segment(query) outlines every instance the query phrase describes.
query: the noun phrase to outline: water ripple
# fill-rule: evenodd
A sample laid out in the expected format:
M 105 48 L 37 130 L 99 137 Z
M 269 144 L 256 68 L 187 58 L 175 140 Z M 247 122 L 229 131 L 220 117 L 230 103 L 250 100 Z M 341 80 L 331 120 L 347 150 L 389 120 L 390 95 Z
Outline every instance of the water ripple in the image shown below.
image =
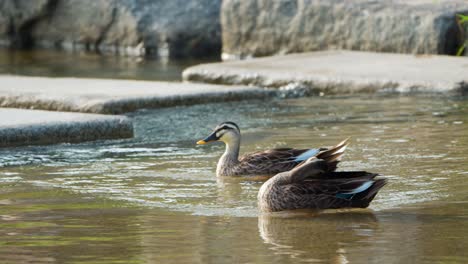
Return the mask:
M 398 98 L 362 100 L 358 98 L 320 98 L 296 99 L 213 104 L 140 111 L 129 115 L 135 120 L 136 138 L 128 140 L 102 141 L 97 143 L 67 144 L 44 147 L 29 147 L 0 150 L 1 184 L 20 182 L 46 188 L 58 188 L 92 197 L 96 196 L 141 206 L 165 208 L 169 210 L 189 212 L 198 215 L 223 215 L 256 216 L 256 194 L 262 182 L 251 182 L 238 179 L 223 181 L 215 177 L 215 168 L 217 160 L 224 150 L 222 144 L 212 144 L 197 147 L 194 142 L 207 135 L 218 122 L 231 120 L 239 123 L 243 132 L 242 151 L 247 152 L 276 147 L 291 146 L 299 148 L 329 146 L 351 136 L 351 144 L 339 170 L 366 170 L 380 173 L 389 179 L 389 183 L 376 198 L 371 208 L 378 210 L 437 200 L 462 200 L 465 194 L 457 188 L 464 185 L 467 170 L 467 108 L 454 107 L 451 102 L 413 98 L 404 103 Z

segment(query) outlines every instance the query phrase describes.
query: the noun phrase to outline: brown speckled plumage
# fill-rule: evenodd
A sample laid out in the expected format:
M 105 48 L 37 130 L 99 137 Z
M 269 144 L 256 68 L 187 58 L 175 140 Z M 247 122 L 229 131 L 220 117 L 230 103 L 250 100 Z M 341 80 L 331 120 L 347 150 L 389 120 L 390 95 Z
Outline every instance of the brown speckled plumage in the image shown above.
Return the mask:
M 280 172 L 289 171 L 311 156 L 319 157 L 329 155 L 336 152 L 343 152 L 347 145 L 347 140 L 346 140 L 331 148 L 305 149 L 281 148 L 245 154 L 239 158 L 240 138 L 240 131 L 237 125 L 231 122 L 223 122 L 214 129 L 213 133 L 203 140 L 196 143 L 203 144 L 214 141 L 223 141 L 226 145 L 226 151 L 219 160 L 216 172 L 218 176 L 272 176 Z M 303 154 L 308 157 L 301 159 L 297 159 Z
M 350 208 L 355 207 L 364 208 L 368 206 L 378 192 L 386 183 L 386 179 L 375 179 L 377 174 L 369 173 L 364 171 L 344 172 L 334 172 L 329 170 L 329 162 L 315 158 L 311 158 L 299 166 L 290 171 L 280 173 L 271 178 L 263 184 L 258 193 L 258 203 L 260 211 L 265 212 L 273 212 L 298 209 L 327 209 Z
M 237 162 L 230 163 L 228 162 L 224 162 L 221 157 L 218 167 L 217 174 L 219 176 L 253 176 L 257 175 L 266 176 L 271 176 L 281 172 L 290 170 L 299 164 L 300 162 L 293 160 L 298 156 L 309 149 L 294 149 L 290 148 L 288 149 L 284 148 L 282 149 L 275 149 L 247 154 L 240 157 Z

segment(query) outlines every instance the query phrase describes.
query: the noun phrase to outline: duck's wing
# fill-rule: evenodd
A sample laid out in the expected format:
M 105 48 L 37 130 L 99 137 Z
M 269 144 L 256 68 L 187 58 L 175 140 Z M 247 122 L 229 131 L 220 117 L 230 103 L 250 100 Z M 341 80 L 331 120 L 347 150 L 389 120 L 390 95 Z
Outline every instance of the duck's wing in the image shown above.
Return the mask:
M 300 164 L 306 163 L 308 160 L 316 158 L 325 160 L 328 164 L 328 171 L 334 171 L 348 144 L 348 139 L 346 139 L 335 146 L 328 148 L 298 149 L 290 148 L 280 148 L 252 153 L 245 155 L 240 158 L 237 170 L 241 174 L 254 174 L 273 175 L 282 172 L 291 170 Z
M 323 160 L 327 163 L 328 166 L 326 170 L 327 172 L 335 171 L 339 162 L 340 162 L 343 155 L 346 149 L 349 144 L 349 137 L 336 145 L 332 147 L 327 148 L 313 149 L 308 150 L 296 157 L 296 161 L 301 161 L 301 166 L 309 161 L 318 159 Z
M 297 157 L 311 150 L 307 149 L 279 148 L 281 149 L 272 149 L 270 150 L 252 153 L 242 156 L 239 160 L 239 165 L 243 170 L 251 172 L 254 174 L 275 174 L 293 169 L 296 166 L 303 161 L 297 160 Z M 319 153 L 319 149 L 315 152 Z
M 286 196 L 290 197 L 291 203 L 297 208 L 306 208 L 329 209 L 352 207 L 359 207 L 363 208 L 367 207 L 374 198 L 377 193 L 386 183 L 386 179 L 375 179 L 377 174 L 360 171 L 352 172 L 331 172 L 327 179 L 308 179 L 302 182 L 296 182 L 283 186 L 283 191 Z
M 277 148 L 273 149 L 251 153 L 246 155 L 241 158 L 241 161 L 245 159 L 246 160 L 256 159 L 276 161 L 279 162 L 289 162 L 293 161 L 298 164 L 304 160 L 298 160 L 298 156 L 312 151 L 317 154 L 321 151 L 318 149 L 305 149 L 283 148 Z
M 335 146 L 328 149 L 321 150 L 318 154 L 307 159 L 291 170 L 290 176 L 291 178 L 291 182 L 299 182 L 304 180 L 308 178 L 321 178 L 325 175 L 330 172 L 334 172 L 344 153 L 348 145 L 348 139 L 344 140 Z

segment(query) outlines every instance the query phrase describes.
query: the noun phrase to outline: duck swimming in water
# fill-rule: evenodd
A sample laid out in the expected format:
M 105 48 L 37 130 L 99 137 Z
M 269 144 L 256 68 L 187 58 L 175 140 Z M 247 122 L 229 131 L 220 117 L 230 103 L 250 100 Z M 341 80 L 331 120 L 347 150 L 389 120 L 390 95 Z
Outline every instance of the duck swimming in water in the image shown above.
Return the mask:
M 330 159 L 320 159 L 312 157 L 290 171 L 279 173 L 265 182 L 261 187 L 258 193 L 258 204 L 260 212 L 274 212 L 299 209 L 314 209 L 318 210 L 325 209 L 354 208 L 366 208 L 374 198 L 379 190 L 386 184 L 386 179 L 376 179 L 377 174 L 362 171 L 340 172 L 335 172 L 336 162 L 341 157 L 337 157 L 330 163 Z
M 348 144 L 348 138 L 335 146 L 330 148 L 297 149 L 289 148 L 284 148 L 274 149 L 246 154 L 239 158 L 241 135 L 238 125 L 232 122 L 223 122 L 217 126 L 211 134 L 204 139 L 197 142 L 197 144 L 205 144 L 210 142 L 219 141 L 224 142 L 226 146 L 226 150 L 219 160 L 217 165 L 216 176 L 272 176 L 281 172 L 289 171 L 299 164 L 312 157 L 316 157 L 320 159 L 328 158 L 329 162 L 329 169 L 334 170 L 338 161 L 334 162 L 333 157 L 340 155 L 344 152 Z

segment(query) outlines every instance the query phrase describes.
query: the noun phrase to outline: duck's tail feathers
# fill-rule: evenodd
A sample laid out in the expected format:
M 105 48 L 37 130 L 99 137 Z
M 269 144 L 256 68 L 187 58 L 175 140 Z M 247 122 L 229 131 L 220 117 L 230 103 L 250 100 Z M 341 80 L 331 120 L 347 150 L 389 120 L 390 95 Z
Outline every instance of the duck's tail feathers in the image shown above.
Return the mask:
M 374 199 L 378 192 L 382 187 L 386 185 L 387 181 L 387 179 L 377 179 L 373 180 L 372 185 L 364 191 L 356 194 L 352 199 L 352 201 L 353 207 L 357 207 L 364 208 L 368 207 L 371 201 Z
M 331 161 L 338 160 L 338 162 L 346 149 L 348 145 L 349 138 L 347 138 L 335 146 L 323 151 L 316 156 L 318 159 L 322 159 L 326 161 Z
M 333 171 L 336 170 L 337 164 L 341 161 L 341 157 L 342 157 L 349 143 L 349 138 L 347 138 L 335 146 L 328 149 L 319 153 L 316 157 L 317 159 L 321 159 L 327 162 L 327 163 L 329 167 L 329 171 Z

